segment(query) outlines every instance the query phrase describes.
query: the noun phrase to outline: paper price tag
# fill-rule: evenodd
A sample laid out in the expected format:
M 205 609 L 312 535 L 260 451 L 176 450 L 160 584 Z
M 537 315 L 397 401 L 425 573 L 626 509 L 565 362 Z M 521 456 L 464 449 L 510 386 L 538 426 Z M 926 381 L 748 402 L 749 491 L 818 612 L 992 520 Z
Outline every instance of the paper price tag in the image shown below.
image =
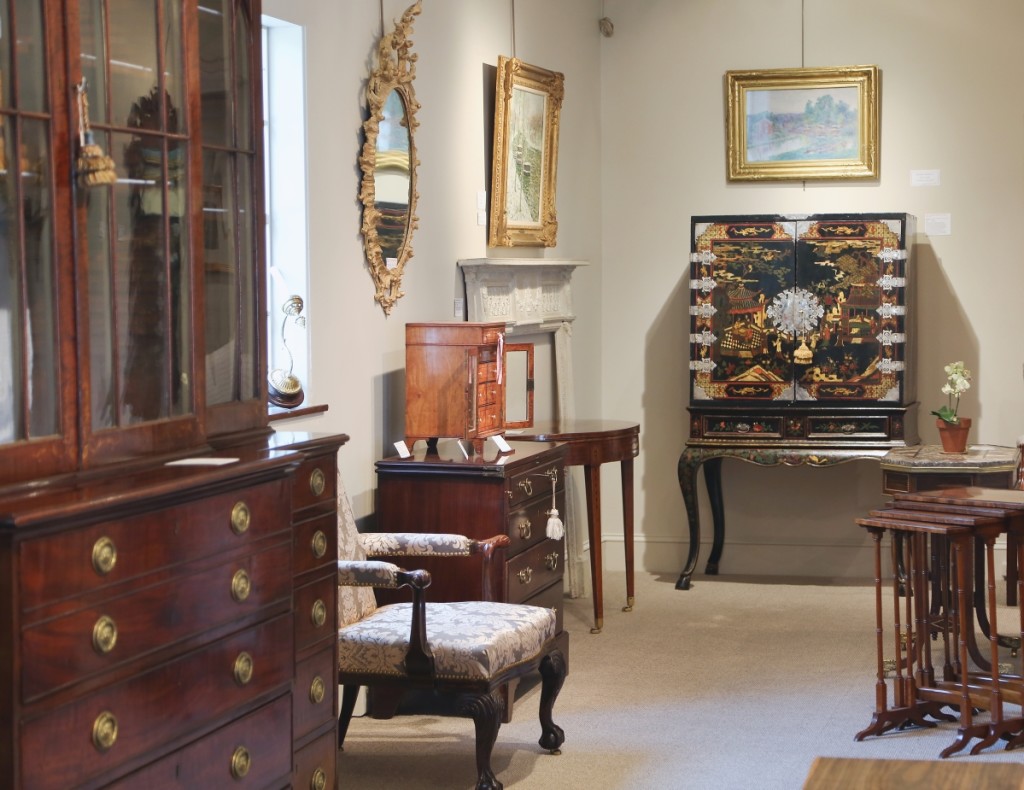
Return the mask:
M 406 441 L 399 441 L 394 444 L 394 446 L 400 458 L 407 458 L 411 457 L 411 454 L 405 442 Z
M 500 451 L 504 453 L 512 452 L 512 449 L 504 437 L 500 435 L 495 435 L 490 437 L 494 442 Z

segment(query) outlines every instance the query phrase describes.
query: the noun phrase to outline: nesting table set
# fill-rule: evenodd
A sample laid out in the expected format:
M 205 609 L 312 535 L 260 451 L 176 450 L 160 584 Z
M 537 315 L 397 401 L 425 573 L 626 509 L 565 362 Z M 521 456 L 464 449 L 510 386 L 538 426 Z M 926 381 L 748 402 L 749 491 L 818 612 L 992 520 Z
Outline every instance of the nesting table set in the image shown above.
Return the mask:
M 1019 568 L 1024 560 L 1024 494 L 1023 490 L 969 486 L 931 491 L 894 492 L 890 507 L 873 511 L 856 522 L 870 533 L 874 545 L 876 632 L 875 712 L 869 725 L 855 736 L 859 739 L 913 726 L 935 726 L 938 721 L 960 721 L 955 740 L 939 754 L 946 758 L 973 743 L 971 755 L 1004 740 L 1008 750 L 1024 745 L 1024 655 L 1019 655 L 1020 637 L 1024 636 L 1024 604 L 1018 602 L 1016 621 L 1004 625 L 1014 636 L 999 636 L 994 548 L 998 535 L 1007 535 L 1008 567 Z M 882 540 L 887 532 L 892 538 L 891 577 L 891 616 L 885 617 Z M 894 671 L 887 670 L 883 648 L 890 637 L 896 657 Z M 999 647 L 1012 647 L 1017 666 L 1000 665 Z M 1009 599 L 1022 603 L 1022 584 L 1013 573 L 1017 588 Z M 988 642 L 987 652 L 977 644 L 976 624 Z M 892 705 L 887 680 L 891 673 Z

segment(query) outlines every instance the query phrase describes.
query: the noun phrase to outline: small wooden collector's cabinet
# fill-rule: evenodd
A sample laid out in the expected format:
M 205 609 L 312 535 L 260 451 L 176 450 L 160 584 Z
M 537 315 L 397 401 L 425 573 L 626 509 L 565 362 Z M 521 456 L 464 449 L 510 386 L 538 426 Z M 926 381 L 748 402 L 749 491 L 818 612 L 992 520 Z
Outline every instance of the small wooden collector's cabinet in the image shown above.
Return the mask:
M 377 528 L 384 532 L 460 533 L 479 540 L 506 533 L 512 542 L 493 578 L 484 580 L 482 563 L 478 557 L 433 561 L 427 558 L 397 559 L 404 567 L 423 567 L 432 573 L 428 601 L 492 600 L 539 605 L 556 610 L 561 634 L 564 560 L 564 539 L 553 540 L 546 537 L 546 525 L 553 498 L 560 513 L 564 513 L 565 446 L 551 443 L 509 442 L 514 453 L 501 455 L 464 455 L 456 441 L 439 442 L 436 453 L 421 448 L 410 458 L 389 457 L 376 463 L 378 483 Z M 493 595 L 484 596 L 488 584 Z
M 822 214 L 806 216 L 704 216 L 692 217 L 690 287 L 690 444 L 738 443 L 892 447 L 916 443 L 916 406 L 913 388 L 913 269 L 911 257 L 915 220 L 910 214 Z
M 503 370 L 504 323 L 411 323 L 406 325 L 406 439 L 410 445 L 418 439 L 460 438 L 472 441 L 479 451 L 486 437 L 502 433 L 504 429 L 505 388 Z

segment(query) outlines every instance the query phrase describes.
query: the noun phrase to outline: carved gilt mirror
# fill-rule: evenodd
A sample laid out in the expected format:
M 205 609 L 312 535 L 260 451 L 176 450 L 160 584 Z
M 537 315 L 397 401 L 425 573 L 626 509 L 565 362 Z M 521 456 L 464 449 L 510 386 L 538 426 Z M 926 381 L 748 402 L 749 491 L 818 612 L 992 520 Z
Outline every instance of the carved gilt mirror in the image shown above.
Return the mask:
M 365 138 L 359 161 L 362 173 L 360 199 L 363 205 L 362 232 L 366 259 L 376 288 L 375 298 L 388 316 L 394 304 L 402 296 L 401 281 L 406 262 L 412 257 L 412 236 L 418 220 L 414 212 L 417 198 L 416 173 L 418 163 L 414 138 L 417 111 L 420 106 L 416 101 L 413 84 L 417 56 L 411 52 L 412 19 L 422 11 L 418 1 L 407 9 L 390 34 L 383 35 L 377 47 L 376 65 L 367 82 L 368 116 L 363 126 Z

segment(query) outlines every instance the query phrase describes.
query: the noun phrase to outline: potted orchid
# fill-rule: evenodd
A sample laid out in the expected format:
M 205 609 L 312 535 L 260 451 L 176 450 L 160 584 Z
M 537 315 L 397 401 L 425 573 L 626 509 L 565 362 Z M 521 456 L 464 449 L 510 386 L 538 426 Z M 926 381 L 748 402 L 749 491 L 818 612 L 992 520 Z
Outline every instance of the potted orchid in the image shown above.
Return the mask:
M 971 419 L 957 416 L 961 395 L 970 388 L 972 377 L 971 371 L 967 369 L 962 361 L 949 363 L 944 368 L 947 379 L 941 390 L 947 397 L 947 404 L 931 412 L 938 418 L 937 425 L 945 452 L 963 453 L 966 449 L 967 435 L 971 425 Z

